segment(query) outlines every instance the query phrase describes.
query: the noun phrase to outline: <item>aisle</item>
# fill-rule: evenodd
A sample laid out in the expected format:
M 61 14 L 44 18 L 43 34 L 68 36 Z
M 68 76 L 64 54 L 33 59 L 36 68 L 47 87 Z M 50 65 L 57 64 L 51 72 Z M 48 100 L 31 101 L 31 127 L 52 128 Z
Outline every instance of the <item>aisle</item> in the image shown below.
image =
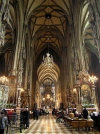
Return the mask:
M 25 133 L 31 133 L 29 134 L 34 133 L 38 134 L 42 133 L 43 134 L 43 133 L 47 134 L 51 133 L 55 134 L 60 133 L 58 134 L 62 133 L 66 133 L 66 131 L 68 131 L 65 126 L 61 124 L 61 125 L 57 123 L 56 122 L 53 116 L 44 116 L 40 117 L 41 118 L 37 121 L 33 121 L 30 127 Z
M 100 132 L 88 132 L 88 133 L 84 131 L 82 132 L 81 130 L 80 132 L 73 130 L 70 128 L 68 128 L 64 125 L 60 123 L 56 123 L 56 121 L 54 117 L 49 115 L 50 116 L 43 116 L 38 119 L 40 120 L 31 120 L 31 124 L 29 129 L 25 130 L 25 132 L 20 134 L 100 134 Z

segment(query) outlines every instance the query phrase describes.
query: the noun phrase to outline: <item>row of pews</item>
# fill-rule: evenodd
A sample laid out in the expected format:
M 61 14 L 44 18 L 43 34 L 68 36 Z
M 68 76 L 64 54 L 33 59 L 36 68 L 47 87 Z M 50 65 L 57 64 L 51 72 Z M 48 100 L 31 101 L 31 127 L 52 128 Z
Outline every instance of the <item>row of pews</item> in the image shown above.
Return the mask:
M 64 120 L 67 126 L 71 126 L 71 127 L 79 130 L 80 129 L 91 130 L 89 129 L 93 128 L 94 124 L 94 121 L 92 119 L 88 119 L 80 118 L 81 119 L 77 118 L 73 118 L 73 119 L 67 116 L 64 116 Z

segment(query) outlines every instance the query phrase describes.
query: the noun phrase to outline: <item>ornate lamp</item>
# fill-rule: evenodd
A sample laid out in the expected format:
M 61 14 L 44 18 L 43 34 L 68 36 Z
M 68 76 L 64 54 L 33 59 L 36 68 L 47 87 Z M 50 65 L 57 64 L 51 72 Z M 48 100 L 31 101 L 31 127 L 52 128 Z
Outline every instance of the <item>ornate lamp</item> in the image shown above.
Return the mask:
M 52 54 L 50 57 L 49 51 L 46 55 L 45 59 L 43 55 L 43 64 L 47 65 L 48 67 L 52 67 L 53 61 L 53 59 Z
M 7 85 L 9 82 L 8 78 L 5 76 L 1 76 L 0 79 L 0 83 L 3 84 Z
M 98 79 L 97 77 L 92 75 L 93 76 L 89 76 L 89 81 L 91 84 L 95 84 Z
M 47 94 L 47 99 L 50 99 L 50 94 Z

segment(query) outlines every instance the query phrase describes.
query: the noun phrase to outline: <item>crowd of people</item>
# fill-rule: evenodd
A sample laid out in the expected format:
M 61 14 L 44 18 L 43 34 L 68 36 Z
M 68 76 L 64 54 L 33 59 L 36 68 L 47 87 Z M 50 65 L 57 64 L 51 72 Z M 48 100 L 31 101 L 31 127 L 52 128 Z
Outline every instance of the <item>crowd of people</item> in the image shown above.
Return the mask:
M 16 109 L 2 109 L 0 112 L 0 134 L 4 134 L 4 131 L 6 131 L 6 134 L 8 133 L 8 126 L 11 127 L 13 126 L 11 125 L 16 125 L 16 124 L 19 118 L 20 122 L 19 125 L 20 123 L 19 128 L 23 127 L 26 128 L 30 127 L 29 126 L 29 112 L 28 108 L 24 108 L 22 109 L 21 110 L 20 114 L 21 115 L 17 114 Z
M 30 121 L 29 123 L 30 117 L 34 119 L 34 120 L 38 120 L 39 116 L 43 115 L 47 115 L 49 114 L 49 110 L 45 108 L 37 109 L 39 108 L 34 108 L 30 114 L 30 112 L 28 108 L 28 107 L 24 108 L 21 108 L 20 111 L 20 116 L 16 111 L 16 109 L 11 109 L 7 110 L 9 109 L 4 109 L 0 110 L 0 134 L 4 134 L 5 129 L 7 131 L 6 134 L 8 131 L 8 126 L 12 127 L 11 126 L 12 124 L 16 124 L 17 121 L 20 120 L 20 127 L 19 125 L 20 130 L 24 128 L 25 129 L 29 128 Z
M 95 122 L 96 119 L 96 125 L 97 123 L 97 119 L 98 119 L 94 114 L 94 113 L 89 114 L 87 109 L 85 108 L 82 109 L 84 110 L 80 113 L 79 114 L 75 108 L 73 109 L 67 109 L 69 108 L 65 109 L 63 108 L 57 109 L 53 108 L 51 113 L 50 109 L 46 108 L 41 108 L 39 109 L 35 107 L 31 112 L 31 114 L 28 108 L 27 106 L 26 108 L 22 108 L 20 112 L 20 126 L 18 127 L 22 128 L 23 127 L 25 129 L 29 128 L 30 121 L 29 123 L 29 121 L 30 117 L 34 119 L 34 120 L 38 120 L 39 118 L 39 116 L 46 115 L 48 115 L 50 113 L 55 116 L 56 114 L 57 119 L 56 117 L 56 121 L 64 121 L 61 119 L 63 119 L 65 115 L 66 117 L 66 115 L 72 118 L 76 117 L 81 118 L 87 119 L 91 117 L 91 120 L 92 118 Z M 8 111 L 3 109 L 0 114 L 0 134 L 4 134 L 5 127 L 7 132 L 8 130 L 8 125 L 12 123 L 15 124 L 18 119 L 18 115 L 17 114 L 16 109 L 13 109 L 13 111 Z M 99 123 L 100 121 L 100 115 L 99 117 Z M 99 125 L 100 127 L 100 122 Z
M 85 107 L 81 113 L 80 112 L 79 114 L 75 108 L 73 109 L 67 110 L 69 109 L 60 109 L 58 110 L 54 108 L 52 112 L 53 115 L 57 115 L 59 117 L 57 118 L 62 118 L 66 115 L 68 115 L 70 117 L 71 115 L 72 118 L 76 117 L 81 118 L 88 119 L 88 114 L 89 116 L 88 111 Z
M 93 112 L 88 111 L 88 110 L 85 106 L 82 111 L 83 112 L 78 112 L 76 108 L 72 108 L 68 109 L 69 108 L 65 109 L 64 108 L 62 109 L 58 109 L 58 110 L 54 108 L 52 112 L 52 114 L 56 116 L 56 121 L 59 122 L 64 122 L 66 116 L 70 118 L 77 119 L 81 119 L 79 118 L 87 120 L 90 119 L 92 119 L 94 122 L 94 128 L 100 130 L 100 114 L 97 112 L 95 112 L 91 111 Z
M 48 115 L 50 111 L 49 112 L 48 108 L 42 108 L 38 109 L 36 108 L 34 109 L 33 110 L 33 119 L 34 119 L 38 120 L 39 116 L 46 115 Z

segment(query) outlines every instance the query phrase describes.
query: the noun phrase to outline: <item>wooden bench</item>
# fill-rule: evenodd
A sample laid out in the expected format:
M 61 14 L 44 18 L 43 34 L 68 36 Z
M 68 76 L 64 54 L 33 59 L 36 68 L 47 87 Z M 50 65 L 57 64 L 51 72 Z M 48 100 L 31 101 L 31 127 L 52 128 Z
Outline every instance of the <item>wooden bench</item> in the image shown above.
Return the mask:
M 81 129 L 85 128 L 86 129 L 87 128 L 91 129 L 89 128 L 93 128 L 93 120 L 71 120 L 71 121 L 70 125 L 74 128 Z

